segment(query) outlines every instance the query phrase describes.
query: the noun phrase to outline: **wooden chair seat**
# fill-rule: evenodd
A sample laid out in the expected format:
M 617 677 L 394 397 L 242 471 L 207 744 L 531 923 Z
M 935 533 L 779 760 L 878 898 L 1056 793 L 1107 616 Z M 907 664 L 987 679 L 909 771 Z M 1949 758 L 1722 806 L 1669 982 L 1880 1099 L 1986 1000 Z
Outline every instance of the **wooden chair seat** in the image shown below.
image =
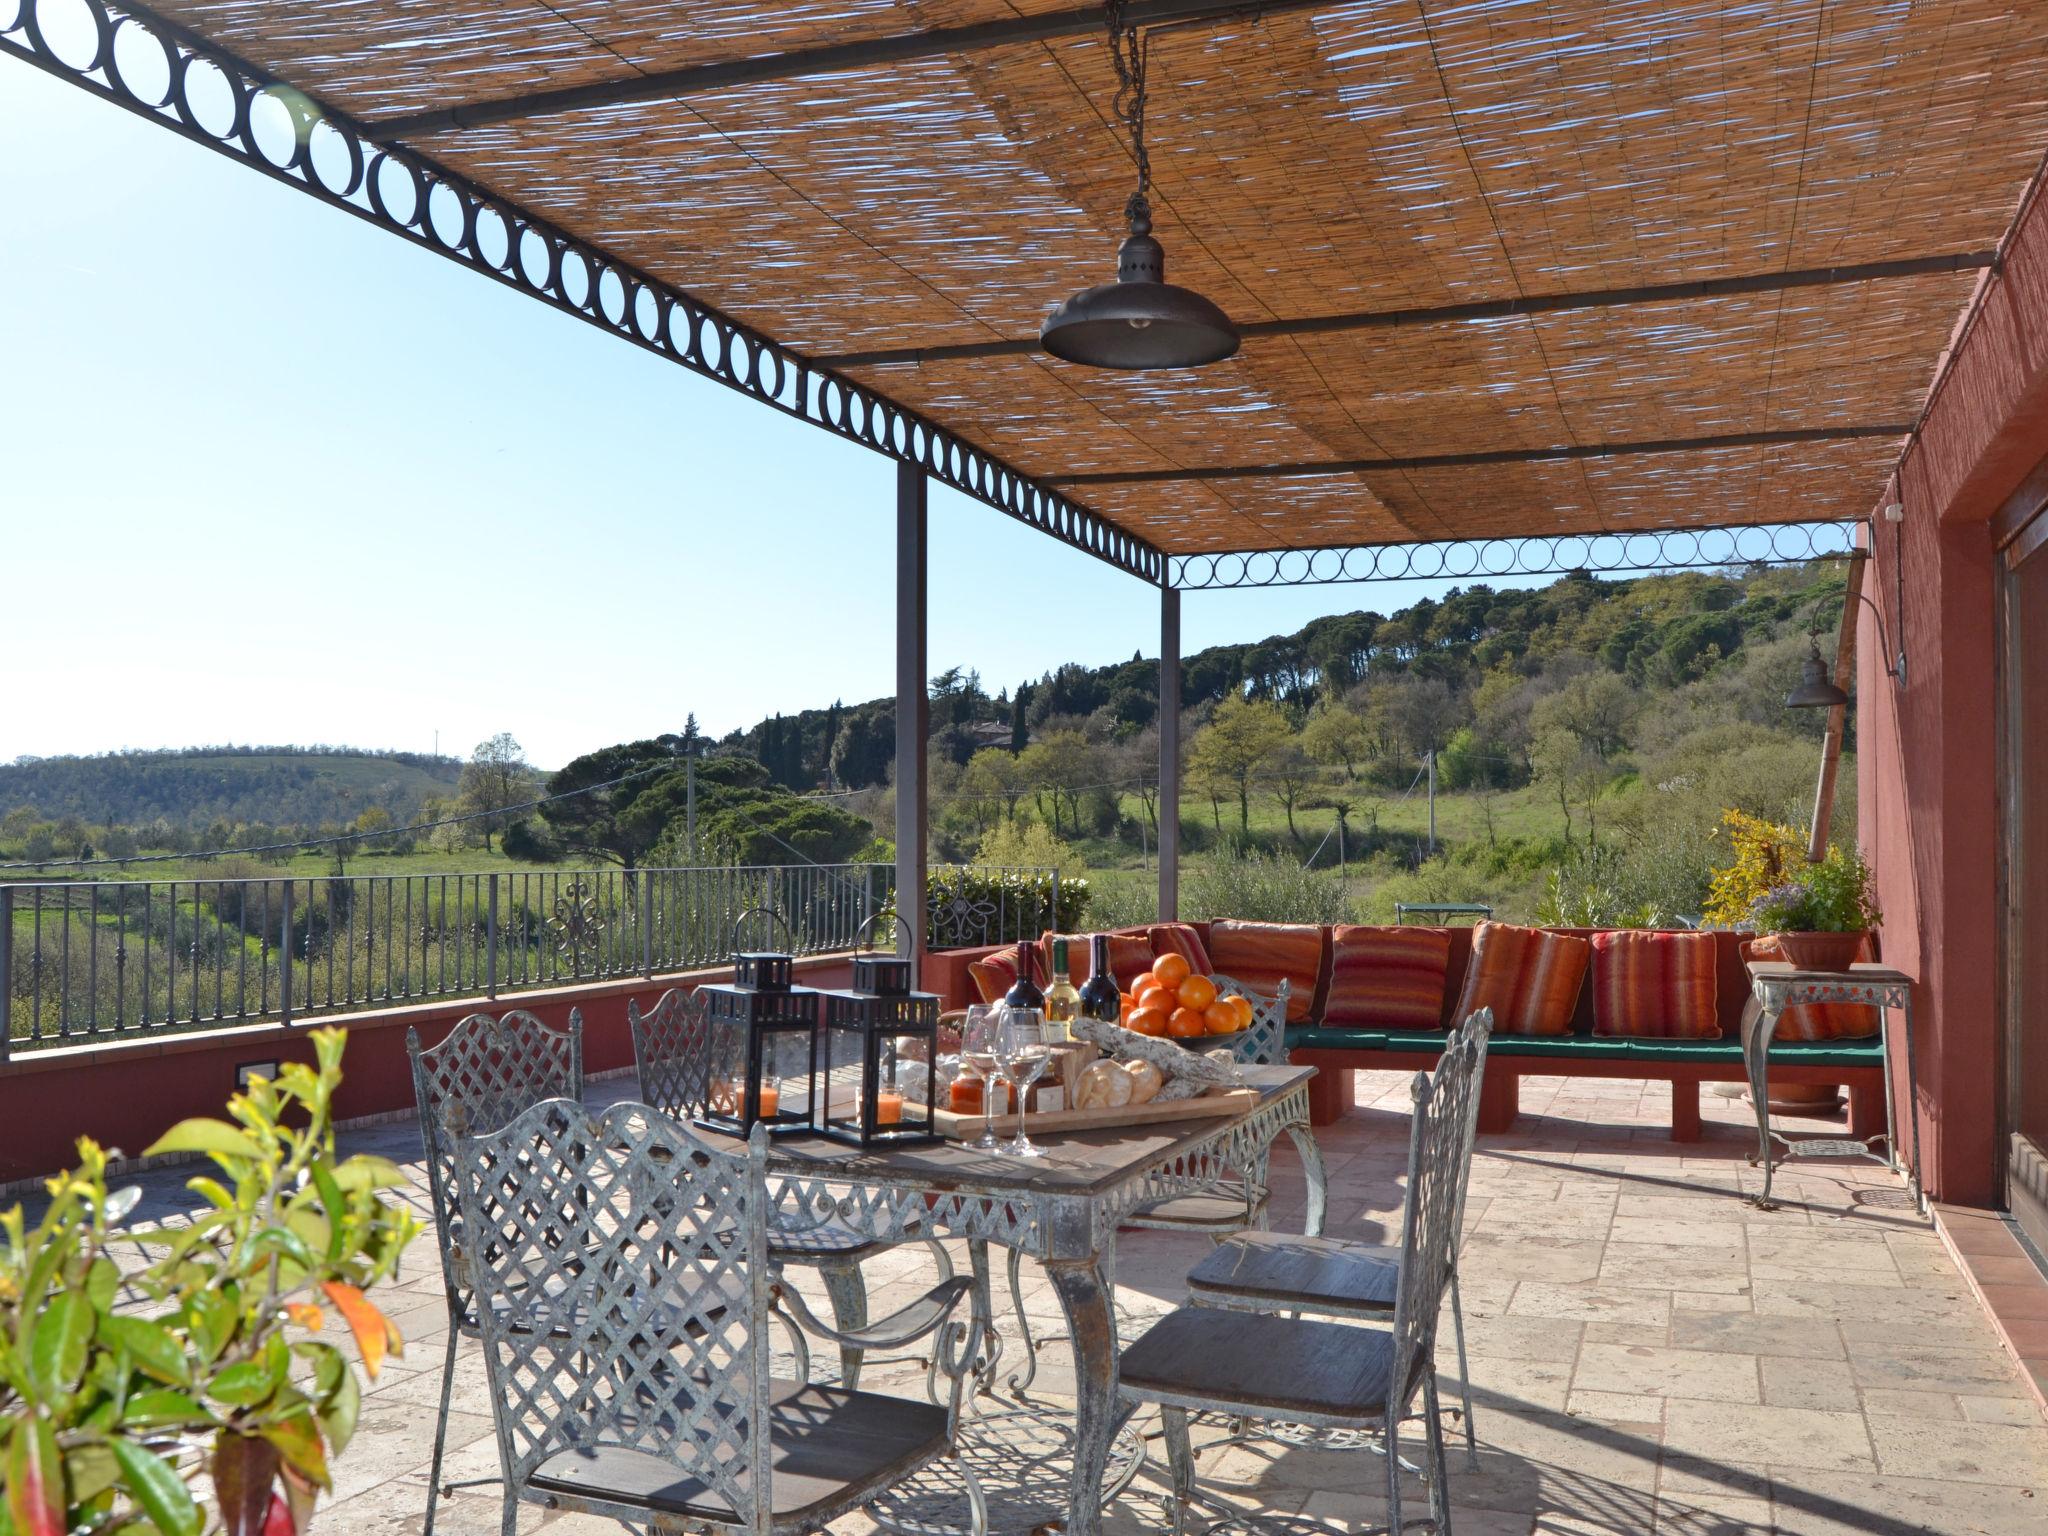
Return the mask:
M 1186 1281 L 1195 1299 L 1359 1317 L 1385 1317 L 1393 1312 L 1400 1279 L 1401 1250 L 1396 1246 L 1258 1231 L 1244 1233 L 1225 1241 L 1191 1270 Z
M 1130 1397 L 1193 1408 L 1221 1408 L 1281 1419 L 1342 1420 L 1363 1425 L 1384 1419 L 1394 1352 L 1392 1334 L 1335 1323 L 1210 1308 L 1183 1307 L 1163 1317 L 1119 1358 L 1119 1388 Z
M 769 1420 L 772 1513 L 777 1523 L 803 1529 L 811 1512 L 838 1513 L 947 1451 L 947 1410 L 931 1404 L 869 1393 L 843 1391 L 795 1381 L 772 1381 Z M 527 1481 L 531 1489 L 570 1498 L 630 1506 L 661 1515 L 731 1524 L 739 1518 L 719 1497 L 665 1459 L 620 1445 L 562 1451 L 543 1462 Z
M 1249 1201 L 1242 1189 L 1223 1186 L 1171 1197 L 1144 1206 L 1122 1219 L 1122 1225 L 1135 1229 L 1193 1231 L 1222 1234 L 1238 1232 L 1261 1221 L 1267 1204 L 1264 1196 Z

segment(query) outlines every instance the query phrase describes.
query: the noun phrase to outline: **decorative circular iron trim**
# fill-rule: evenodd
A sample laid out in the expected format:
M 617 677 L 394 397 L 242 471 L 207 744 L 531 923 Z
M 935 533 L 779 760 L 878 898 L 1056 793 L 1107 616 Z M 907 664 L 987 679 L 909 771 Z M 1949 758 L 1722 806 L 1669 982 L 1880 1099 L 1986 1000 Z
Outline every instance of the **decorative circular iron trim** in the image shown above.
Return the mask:
M 1167 556 L 1148 542 L 886 396 L 812 362 L 690 295 L 498 196 L 425 155 L 378 139 L 365 126 L 188 29 L 140 7 L 99 0 L 63 0 L 67 13 L 90 23 L 90 48 L 54 46 L 44 28 L 46 0 L 16 0 L 12 15 L 0 15 L 0 50 L 257 171 L 810 425 L 917 468 L 943 484 L 1150 584 L 1165 582 Z M 116 33 L 129 32 L 160 47 L 170 66 L 168 89 L 155 101 L 114 61 Z M 297 126 L 295 151 L 283 165 L 265 151 L 250 118 L 258 97 L 284 98 Z M 312 163 L 311 139 L 323 129 L 340 137 L 350 174 L 337 191 Z M 220 124 L 190 97 L 194 66 L 213 71 L 226 88 L 231 114 Z M 493 262 L 474 232 L 484 210 L 503 223 L 505 254 Z M 400 173 L 413 205 L 404 213 L 390 207 L 379 179 L 386 168 Z M 437 189 L 455 196 L 460 228 L 452 240 L 432 211 Z M 662 308 L 652 336 L 639 324 L 633 296 L 640 288 L 656 295 Z M 548 255 L 547 273 L 536 281 L 522 248 L 529 233 L 539 239 Z M 607 277 L 626 298 L 612 315 L 603 301 Z M 583 271 L 580 295 L 570 295 L 572 263 Z
M 1584 572 L 1598 575 L 1796 564 L 1854 556 L 1858 521 L 1700 526 L 1642 530 L 1168 556 L 1168 586 L 1191 591 L 1401 580 L 1471 581 Z

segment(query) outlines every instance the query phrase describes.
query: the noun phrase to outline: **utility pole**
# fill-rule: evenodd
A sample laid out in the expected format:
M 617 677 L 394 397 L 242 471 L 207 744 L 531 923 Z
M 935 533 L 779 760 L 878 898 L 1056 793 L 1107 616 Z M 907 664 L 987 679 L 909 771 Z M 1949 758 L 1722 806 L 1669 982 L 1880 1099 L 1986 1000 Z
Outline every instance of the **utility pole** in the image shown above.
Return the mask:
M 1428 852 L 1433 855 L 1437 847 L 1436 810 L 1437 777 L 1435 748 L 1431 748 L 1426 755 L 1428 816 Z

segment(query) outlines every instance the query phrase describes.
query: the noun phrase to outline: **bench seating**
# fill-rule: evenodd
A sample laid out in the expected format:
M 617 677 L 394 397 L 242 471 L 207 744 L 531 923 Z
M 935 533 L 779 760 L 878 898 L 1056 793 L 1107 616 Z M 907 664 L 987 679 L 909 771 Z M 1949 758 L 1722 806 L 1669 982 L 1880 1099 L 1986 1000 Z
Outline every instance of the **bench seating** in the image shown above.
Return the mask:
M 1671 1085 L 1671 1134 L 1674 1141 L 1696 1141 L 1701 1133 L 1699 1089 L 1704 1082 L 1746 1083 L 1739 1029 L 1751 992 L 1739 934 L 1715 931 L 1718 1040 L 1595 1036 L 1591 981 L 1581 987 L 1569 1035 L 1534 1036 L 1494 1033 L 1482 1090 L 1479 1129 L 1491 1135 L 1507 1131 L 1519 1112 L 1519 1079 L 1525 1075 L 1664 1081 Z M 1310 1087 L 1312 1123 L 1329 1124 L 1351 1107 L 1356 1070 L 1432 1070 L 1443 1048 L 1469 965 L 1473 929 L 1449 928 L 1449 960 L 1438 1030 L 1398 1030 L 1331 1026 L 1322 1022 L 1330 988 L 1332 948 L 1327 927 L 1308 1021 L 1289 1028 L 1290 1061 L 1319 1069 Z M 1778 1040 L 1769 1053 L 1771 1082 L 1798 1085 L 1840 1084 L 1848 1089 L 1850 1134 L 1862 1138 L 1884 1131 L 1884 1059 L 1881 1038 L 1869 1037 L 1820 1041 Z M 963 1003 L 974 999 L 965 964 L 988 951 L 934 952 L 927 963 L 926 986 Z M 1596 930 L 1559 929 L 1587 938 Z M 1207 941 L 1209 924 L 1194 923 Z

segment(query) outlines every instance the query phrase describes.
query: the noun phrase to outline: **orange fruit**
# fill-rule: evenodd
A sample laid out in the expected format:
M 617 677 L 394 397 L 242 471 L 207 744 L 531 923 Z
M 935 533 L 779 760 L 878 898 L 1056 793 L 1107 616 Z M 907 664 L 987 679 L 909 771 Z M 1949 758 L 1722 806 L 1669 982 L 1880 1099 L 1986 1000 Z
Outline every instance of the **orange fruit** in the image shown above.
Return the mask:
M 1254 1006 L 1249 997 L 1242 994 L 1235 994 L 1224 1000 L 1235 1010 L 1240 1030 L 1252 1026 L 1255 1014 Z
M 1219 1000 L 1208 1005 L 1204 1012 L 1207 1033 L 1214 1035 L 1232 1034 L 1240 1029 L 1237 1012 L 1226 1000 Z
M 1166 1033 L 1173 1038 L 1188 1039 L 1207 1034 L 1207 1021 L 1203 1014 L 1191 1008 L 1182 1007 L 1174 1010 L 1166 1021 Z
M 1157 975 L 1150 970 L 1137 975 L 1126 990 L 1132 995 L 1141 995 L 1149 988 L 1160 984 Z
M 1181 1005 L 1197 1011 L 1204 1010 L 1217 1000 L 1217 988 L 1209 978 L 1198 975 L 1190 975 L 1179 984 L 1177 995 Z
M 1129 1028 L 1138 1033 L 1153 1036 L 1163 1036 L 1167 1034 L 1169 1021 L 1166 1011 L 1162 1008 L 1141 1006 L 1134 1011 L 1129 1020 Z
M 1170 952 L 1155 958 L 1151 974 L 1165 986 L 1176 989 L 1191 975 L 1191 966 L 1180 954 Z

